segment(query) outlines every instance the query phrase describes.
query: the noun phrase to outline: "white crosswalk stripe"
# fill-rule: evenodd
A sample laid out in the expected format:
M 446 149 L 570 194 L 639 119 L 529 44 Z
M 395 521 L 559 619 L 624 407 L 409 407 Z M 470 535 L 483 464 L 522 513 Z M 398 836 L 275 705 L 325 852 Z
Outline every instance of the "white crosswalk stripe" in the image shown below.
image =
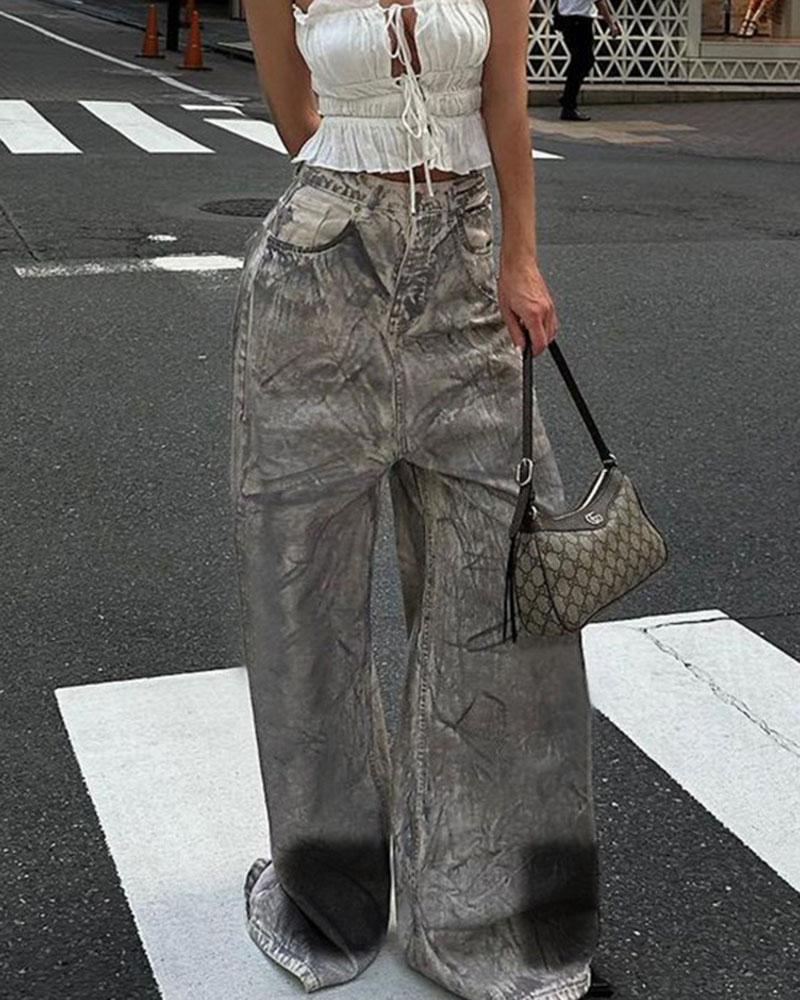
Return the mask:
M 204 273 L 240 269 L 243 263 L 242 258 L 221 254 L 207 253 L 209 254 L 178 254 L 136 258 L 121 258 L 93 261 L 82 261 L 74 263 L 51 263 L 14 266 L 15 273 L 22 278 L 42 278 L 81 277 L 114 274 L 154 272 L 181 273 Z
M 212 149 L 199 143 L 148 114 L 130 102 L 81 100 L 80 104 L 99 119 L 113 128 L 131 142 L 150 153 L 212 153 Z
M 249 119 L 205 118 L 204 121 L 255 143 L 282 153 L 286 154 L 287 150 L 281 139 L 275 126 L 271 123 L 261 120 Z
M 164 1000 L 270 997 L 285 1000 L 296 995 L 297 985 L 259 955 L 243 933 L 242 875 L 256 855 L 269 856 L 265 802 L 261 793 L 246 672 L 243 667 L 59 688 L 55 695 Z M 710 610 L 589 624 L 584 633 L 591 702 L 727 829 L 799 892 L 800 864 L 795 847 L 800 801 L 800 714 L 797 697 L 800 669 L 795 660 L 719 610 Z M 342 996 L 350 1000 L 415 996 L 423 1000 L 444 1000 L 445 992 L 411 974 L 402 962 L 393 919 L 388 947 L 359 980 L 348 984 Z
M 243 115 L 244 113 L 241 108 L 232 103 L 224 105 L 214 105 L 206 103 L 207 104 L 182 104 L 181 107 L 186 110 L 195 111 L 221 111 Z
M 76 102 L 97 120 L 148 154 L 171 153 L 213 153 L 219 151 L 192 138 L 182 130 L 169 125 L 131 102 L 84 99 Z M 0 154 L 3 146 L 12 154 L 32 153 L 47 154 L 86 152 L 27 100 L 0 100 Z M 240 108 L 230 105 L 208 104 L 182 104 L 181 109 L 186 112 L 188 131 L 197 112 L 226 111 L 226 117 L 203 117 L 202 121 L 238 138 L 287 156 L 287 150 L 272 122 L 245 116 Z M 563 159 L 561 155 L 534 148 L 532 156 L 537 159 Z
M 583 631 L 593 704 L 692 796 L 799 893 L 800 855 L 797 850 L 800 810 L 800 668 L 796 660 L 720 610 L 708 610 L 592 624 Z
M 26 100 L 2 99 L 0 103 L 0 140 L 12 153 L 19 154 L 41 153 L 50 154 L 78 153 L 82 151 L 72 143 Z

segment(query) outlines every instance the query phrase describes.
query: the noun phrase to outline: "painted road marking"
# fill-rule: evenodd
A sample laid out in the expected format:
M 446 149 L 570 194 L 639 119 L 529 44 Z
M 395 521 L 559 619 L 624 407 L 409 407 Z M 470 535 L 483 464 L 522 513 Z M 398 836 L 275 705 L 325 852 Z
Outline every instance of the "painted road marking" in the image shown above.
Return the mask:
M 184 110 L 197 111 L 223 111 L 241 114 L 245 113 L 237 106 L 232 102 L 227 105 L 199 104 L 182 104 L 181 106 Z
M 199 143 L 148 114 L 130 102 L 118 101 L 80 100 L 80 104 L 100 120 L 114 129 L 131 142 L 150 153 L 213 153 L 213 150 Z
M 263 854 L 266 817 L 256 770 L 257 754 L 252 725 L 246 713 L 247 683 L 243 670 L 223 670 L 57 690 L 58 702 L 145 949 L 164 1000 L 214 1000 L 248 996 L 260 1000 L 271 998 L 267 959 L 245 940 L 242 884 L 246 870 L 254 858 Z
M 269 856 L 267 815 L 262 794 L 246 673 L 243 667 L 58 689 L 56 698 L 163 1000 L 296 1000 L 300 983 L 257 950 L 245 932 L 243 886 L 246 871 L 257 856 Z M 350 1000 L 401 1000 L 412 995 L 419 1000 L 452 1000 L 452 995 L 414 972 L 405 963 L 396 936 L 394 909 L 387 942 L 375 962 L 342 992 Z
M 278 133 L 277 129 L 272 123 L 262 120 L 253 119 L 203 118 L 205 122 L 216 126 L 250 141 L 279 152 L 288 156 L 288 152 Z
M 68 264 L 40 264 L 15 266 L 14 270 L 20 278 L 43 278 L 100 275 L 137 272 L 175 272 L 186 273 L 241 269 L 244 258 L 218 254 L 175 254 L 141 258 L 113 259 L 102 261 L 85 261 Z
M 164 1000 L 290 1000 L 297 997 L 298 983 L 257 951 L 244 930 L 242 877 L 256 856 L 269 856 L 267 816 L 261 789 L 246 670 L 240 667 L 57 689 L 59 708 Z M 800 795 L 800 664 L 722 612 L 714 610 L 592 624 L 583 629 L 591 701 L 687 791 L 793 887 L 800 890 L 800 859 L 796 850 Z M 386 948 L 358 980 L 346 985 L 347 1000 L 447 999 L 450 995 L 408 969 L 400 954 L 394 913 Z
M 78 100 L 79 104 L 99 120 L 121 134 L 139 148 L 149 153 L 212 153 L 216 151 L 155 118 L 130 101 Z M 13 153 L 82 153 L 78 148 L 26 100 L 0 100 L 0 140 Z M 230 105 L 182 104 L 184 110 L 210 111 L 222 110 L 242 117 L 205 117 L 203 121 L 246 140 L 288 156 L 288 152 L 274 124 L 265 120 L 246 117 L 240 108 Z M 533 148 L 532 157 L 536 159 L 561 160 L 563 156 Z
M 10 13 L 0 10 L 0 16 L 70 47 L 115 64 L 154 77 L 164 84 L 199 96 L 209 101 L 218 102 L 227 105 L 228 99 L 224 96 L 194 86 L 181 80 L 155 69 L 121 59 L 96 49 L 81 44 Z
M 591 624 L 583 631 L 593 703 L 641 749 L 795 890 L 800 891 L 800 692 L 800 663 L 721 611 L 706 611 Z
M 43 153 L 48 154 L 81 153 L 80 149 L 73 144 L 26 100 L 2 99 L 0 103 L 0 141 L 13 153 L 20 154 Z

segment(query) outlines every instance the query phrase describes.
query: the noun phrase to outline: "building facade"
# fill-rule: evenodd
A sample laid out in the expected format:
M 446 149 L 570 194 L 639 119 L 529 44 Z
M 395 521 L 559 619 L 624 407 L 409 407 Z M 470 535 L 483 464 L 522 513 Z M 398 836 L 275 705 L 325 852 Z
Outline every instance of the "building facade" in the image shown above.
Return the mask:
M 613 38 L 598 19 L 596 26 L 596 63 L 587 82 L 654 84 L 715 83 L 800 85 L 800 0 L 688 0 L 607 0 L 622 28 L 621 37 Z M 568 54 L 559 33 L 553 31 L 551 19 L 556 0 L 535 0 L 531 8 L 531 27 L 527 74 L 531 84 L 563 81 Z M 758 14 L 755 35 L 740 38 L 739 31 L 748 14 Z
M 596 63 L 587 82 L 656 84 L 711 83 L 800 85 L 800 0 L 608 0 L 622 28 L 622 35 L 614 39 L 598 20 L 596 34 Z M 530 41 L 528 53 L 528 77 L 532 88 L 538 83 L 557 83 L 563 81 L 568 55 L 560 34 L 553 30 L 551 18 L 557 0 L 532 0 L 530 15 Z M 749 15 L 756 15 L 754 36 L 741 38 L 738 33 Z M 231 0 L 231 16 L 243 18 L 243 0 Z

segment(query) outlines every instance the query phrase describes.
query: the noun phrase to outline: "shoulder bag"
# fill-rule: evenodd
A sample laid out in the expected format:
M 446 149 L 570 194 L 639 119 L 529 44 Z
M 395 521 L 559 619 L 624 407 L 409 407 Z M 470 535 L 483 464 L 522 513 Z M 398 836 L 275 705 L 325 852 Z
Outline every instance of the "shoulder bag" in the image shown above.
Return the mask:
M 606 446 L 555 340 L 547 345 L 599 453 L 603 467 L 577 507 L 559 514 L 536 502 L 533 483 L 532 430 L 532 353 L 529 332 L 523 327 L 527 339 L 523 354 L 523 454 L 514 473 L 520 490 L 508 534 L 510 539 L 506 569 L 503 628 L 503 641 L 510 634 L 515 643 L 519 628 L 532 635 L 557 635 L 578 630 L 600 610 L 638 586 L 667 562 L 667 543 L 645 511 L 633 481 L 618 467 L 616 458 Z

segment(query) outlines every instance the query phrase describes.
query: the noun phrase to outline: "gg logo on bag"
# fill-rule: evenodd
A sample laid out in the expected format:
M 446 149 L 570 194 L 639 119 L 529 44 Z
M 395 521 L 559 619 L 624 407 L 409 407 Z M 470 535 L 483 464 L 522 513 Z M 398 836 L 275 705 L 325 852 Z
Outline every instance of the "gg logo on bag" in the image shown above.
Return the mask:
M 602 513 L 593 511 L 585 513 L 584 517 L 586 521 L 592 524 L 600 524 L 604 522 L 604 517 Z

